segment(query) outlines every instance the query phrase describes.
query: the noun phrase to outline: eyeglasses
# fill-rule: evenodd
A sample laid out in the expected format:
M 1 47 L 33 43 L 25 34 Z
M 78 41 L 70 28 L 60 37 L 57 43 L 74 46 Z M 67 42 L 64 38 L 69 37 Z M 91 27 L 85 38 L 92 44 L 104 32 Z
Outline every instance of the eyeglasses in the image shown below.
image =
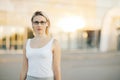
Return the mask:
M 34 21 L 33 24 L 38 25 L 39 25 L 40 22 L 41 25 L 45 25 L 46 23 L 46 21 L 39 21 L 41 22 L 37 21 Z

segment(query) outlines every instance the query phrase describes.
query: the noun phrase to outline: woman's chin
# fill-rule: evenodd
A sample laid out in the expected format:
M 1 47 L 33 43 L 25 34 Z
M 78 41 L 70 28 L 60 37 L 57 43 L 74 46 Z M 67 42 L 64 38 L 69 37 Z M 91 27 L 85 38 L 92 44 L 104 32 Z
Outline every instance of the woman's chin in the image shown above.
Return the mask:
M 41 31 L 37 32 L 38 34 L 42 34 L 44 32 L 39 32 Z

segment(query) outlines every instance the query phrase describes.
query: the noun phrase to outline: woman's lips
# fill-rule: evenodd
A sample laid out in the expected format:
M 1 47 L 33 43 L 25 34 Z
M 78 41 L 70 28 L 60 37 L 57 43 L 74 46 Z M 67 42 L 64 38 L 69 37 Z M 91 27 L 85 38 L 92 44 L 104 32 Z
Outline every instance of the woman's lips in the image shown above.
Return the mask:
M 37 29 L 39 31 L 43 29 Z

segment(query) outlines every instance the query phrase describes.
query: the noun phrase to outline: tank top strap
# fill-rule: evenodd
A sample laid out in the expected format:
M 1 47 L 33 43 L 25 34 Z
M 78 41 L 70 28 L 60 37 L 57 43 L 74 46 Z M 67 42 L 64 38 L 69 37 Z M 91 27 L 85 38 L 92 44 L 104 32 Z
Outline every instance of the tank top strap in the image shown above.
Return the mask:
M 29 48 L 30 40 L 31 39 L 27 39 L 26 48 Z
M 54 39 L 54 38 L 52 37 L 51 42 L 53 45 Z
M 54 38 L 52 37 L 49 43 L 49 47 L 52 48 L 54 40 Z

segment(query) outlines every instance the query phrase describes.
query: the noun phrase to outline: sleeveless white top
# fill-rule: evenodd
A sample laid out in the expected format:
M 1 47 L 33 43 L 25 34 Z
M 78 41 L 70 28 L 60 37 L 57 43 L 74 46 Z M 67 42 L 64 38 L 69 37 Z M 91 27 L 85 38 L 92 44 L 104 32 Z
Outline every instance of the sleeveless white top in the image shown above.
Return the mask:
M 52 48 L 52 44 L 54 39 L 52 38 L 46 45 L 41 48 L 31 48 L 30 43 L 31 39 L 28 39 L 26 46 L 26 55 L 28 59 L 28 70 L 27 75 L 37 77 L 53 77 L 53 70 L 52 65 L 53 59 Z

